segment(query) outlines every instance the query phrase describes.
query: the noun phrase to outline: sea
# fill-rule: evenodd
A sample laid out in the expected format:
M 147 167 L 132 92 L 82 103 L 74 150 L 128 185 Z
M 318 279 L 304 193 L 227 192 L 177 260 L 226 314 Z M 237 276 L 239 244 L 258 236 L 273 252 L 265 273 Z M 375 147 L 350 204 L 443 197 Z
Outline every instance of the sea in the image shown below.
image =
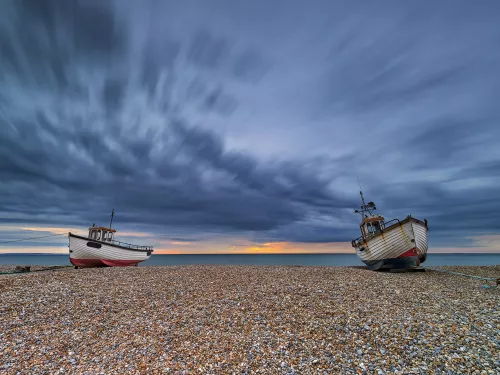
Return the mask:
M 156 254 L 138 266 L 187 265 L 283 265 L 306 266 L 364 266 L 356 254 L 193 254 L 171 255 Z M 435 254 L 429 253 L 426 262 L 422 265 L 429 266 L 449 266 L 453 265 L 480 266 L 500 265 L 500 254 L 483 253 L 467 254 L 460 253 L 452 254 Z M 0 265 L 70 265 L 68 254 L 9 254 L 0 254 Z

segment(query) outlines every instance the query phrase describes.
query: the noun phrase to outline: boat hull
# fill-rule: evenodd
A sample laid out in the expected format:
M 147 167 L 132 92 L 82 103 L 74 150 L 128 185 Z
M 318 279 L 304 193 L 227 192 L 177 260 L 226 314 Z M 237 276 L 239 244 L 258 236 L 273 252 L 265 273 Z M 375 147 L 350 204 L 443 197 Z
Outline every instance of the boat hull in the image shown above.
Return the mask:
M 393 258 L 385 259 L 374 261 L 364 261 L 368 268 L 372 270 L 387 269 L 405 269 L 414 268 L 419 266 L 421 262 L 418 256 L 414 256 L 410 257 L 398 258 Z
M 70 262 L 77 267 L 115 267 L 134 266 L 150 258 L 152 251 L 140 250 L 132 249 L 91 239 L 84 237 L 74 235 L 69 233 L 69 250 Z
M 428 247 L 427 238 L 427 233 L 428 229 L 426 223 L 411 217 L 409 217 L 404 220 L 384 229 L 380 234 L 372 238 L 358 242 L 355 247 L 357 255 L 367 265 L 369 269 L 375 270 L 382 269 L 406 269 L 418 266 L 426 261 Z

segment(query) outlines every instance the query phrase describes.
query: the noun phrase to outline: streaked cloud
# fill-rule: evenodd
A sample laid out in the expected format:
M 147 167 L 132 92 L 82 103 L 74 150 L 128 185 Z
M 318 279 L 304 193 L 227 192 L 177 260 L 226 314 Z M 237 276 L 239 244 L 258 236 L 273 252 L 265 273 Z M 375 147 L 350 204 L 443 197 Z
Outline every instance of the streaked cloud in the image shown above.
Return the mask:
M 116 208 L 115 226 L 127 241 L 150 242 L 163 251 L 307 252 L 340 251 L 359 233 L 358 219 L 351 211 L 359 205 L 357 175 L 369 200 L 374 200 L 387 218 L 410 214 L 429 220 L 431 249 L 459 249 L 499 251 L 498 226 L 500 207 L 496 195 L 500 181 L 499 110 L 496 99 L 500 91 L 500 29 L 496 15 L 500 7 L 496 2 L 473 3 L 355 4 L 340 2 L 260 1 L 243 4 L 215 1 L 208 3 L 137 1 L 36 2 L 4 1 L 0 7 L 0 232 L 7 239 L 33 232 L 86 231 L 91 224 L 107 225 L 111 208 Z

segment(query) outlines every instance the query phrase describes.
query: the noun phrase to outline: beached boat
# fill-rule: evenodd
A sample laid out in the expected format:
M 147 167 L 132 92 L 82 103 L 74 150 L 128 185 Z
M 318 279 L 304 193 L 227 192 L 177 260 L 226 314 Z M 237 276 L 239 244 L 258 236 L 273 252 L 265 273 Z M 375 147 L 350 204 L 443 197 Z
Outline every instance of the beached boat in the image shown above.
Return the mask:
M 365 264 L 372 270 L 387 269 L 405 269 L 417 267 L 426 260 L 428 247 L 427 234 L 428 229 L 427 220 L 422 221 L 415 218 L 410 215 L 403 220 L 395 219 L 387 221 L 381 215 L 373 213 L 376 209 L 375 205 L 372 201 L 365 204 L 363 193 L 360 192 L 362 203 L 361 210 L 355 210 L 355 212 L 361 214 L 362 220 L 360 225 L 361 235 L 360 237 L 352 241 L 352 246 L 356 249 L 356 253 Z
M 144 246 L 134 245 L 115 240 L 114 236 L 117 231 L 111 228 L 114 211 L 113 211 L 109 228 L 103 227 L 96 227 L 95 224 L 89 229 L 88 237 L 73 234 L 69 232 L 69 253 L 70 261 L 76 268 L 81 267 L 130 266 L 135 266 L 139 263 L 148 259 L 153 252 L 152 246 Z

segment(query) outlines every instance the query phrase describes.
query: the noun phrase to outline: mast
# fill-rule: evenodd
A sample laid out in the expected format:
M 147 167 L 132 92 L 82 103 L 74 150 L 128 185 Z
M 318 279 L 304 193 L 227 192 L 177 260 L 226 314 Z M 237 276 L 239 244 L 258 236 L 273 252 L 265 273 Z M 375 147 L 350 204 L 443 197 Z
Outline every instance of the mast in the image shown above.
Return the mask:
M 114 215 L 114 207 L 112 210 L 110 224 L 109 228 L 111 229 L 112 227 L 112 223 Z
M 361 190 L 360 189 L 360 194 L 362 202 L 362 216 L 363 218 L 366 217 L 365 213 L 366 209 L 366 205 L 365 203 L 363 194 Z
M 360 188 L 360 196 L 362 201 L 361 212 L 358 211 L 360 210 L 355 210 L 355 213 L 360 213 L 362 217 L 362 221 L 366 216 L 365 211 L 367 210 L 362 190 L 361 184 L 359 178 L 359 176 L 357 176 L 358 184 Z
M 362 190 L 361 185 L 359 181 L 359 176 L 358 178 L 358 183 L 360 187 L 360 195 L 362 203 L 361 210 L 362 211 L 356 210 L 355 209 L 355 213 L 359 213 L 362 217 L 362 221 L 369 216 L 365 213 L 368 212 L 371 216 L 372 214 L 371 210 L 376 210 L 375 204 L 372 202 L 365 203 L 364 196 Z

